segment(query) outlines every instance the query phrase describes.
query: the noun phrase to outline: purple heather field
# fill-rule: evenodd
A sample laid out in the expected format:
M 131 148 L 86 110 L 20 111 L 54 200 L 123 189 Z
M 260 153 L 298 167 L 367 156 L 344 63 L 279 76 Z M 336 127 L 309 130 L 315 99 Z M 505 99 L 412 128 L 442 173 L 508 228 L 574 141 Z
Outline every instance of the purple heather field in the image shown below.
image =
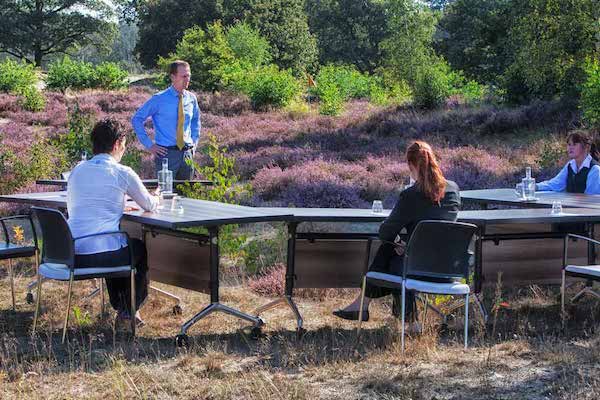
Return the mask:
M 556 102 L 541 102 L 518 108 L 509 108 L 490 105 L 468 107 L 449 101 L 445 109 L 426 113 L 407 106 L 377 107 L 363 101 L 347 103 L 345 112 L 339 117 L 320 116 L 316 111 L 305 114 L 278 110 L 258 113 L 252 111 L 248 100 L 234 95 L 197 93 L 202 113 L 203 133 L 211 132 L 236 160 L 237 172 L 243 180 L 252 182 L 254 195 L 251 202 L 255 205 L 294 205 L 300 207 L 368 207 L 373 199 L 383 199 L 385 207 L 391 207 L 397 194 L 408 178 L 403 152 L 408 141 L 415 139 L 426 140 L 434 146 L 447 178 L 455 180 L 462 189 L 509 187 L 517 181 L 526 165 L 532 165 L 538 179 L 546 178 L 556 172 L 564 157 L 551 164 L 539 162 L 550 137 L 565 133 L 576 119 L 576 114 L 563 104 Z M 138 87 L 123 91 L 89 91 L 66 95 L 47 91 L 47 105 L 44 111 L 35 113 L 23 111 L 13 95 L 0 94 L 0 121 L 1 149 L 10 149 L 20 157 L 25 155 L 30 144 L 39 137 L 65 134 L 67 130 L 67 110 L 75 104 L 99 118 L 111 117 L 119 120 L 129 127 L 132 114 L 153 92 L 151 88 Z M 143 177 L 152 177 L 152 163 L 148 153 L 144 153 L 139 173 Z M 40 190 L 32 184 L 19 189 L 23 191 Z M 197 153 L 198 161 L 204 163 L 203 154 Z

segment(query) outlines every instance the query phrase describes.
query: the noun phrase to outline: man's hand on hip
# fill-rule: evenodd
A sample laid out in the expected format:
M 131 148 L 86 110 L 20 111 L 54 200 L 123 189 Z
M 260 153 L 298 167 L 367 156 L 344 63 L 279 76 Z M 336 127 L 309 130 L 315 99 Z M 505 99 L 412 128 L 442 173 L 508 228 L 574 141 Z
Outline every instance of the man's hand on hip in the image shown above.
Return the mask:
M 160 146 L 156 144 L 154 144 L 147 150 L 151 153 L 156 156 L 166 156 L 168 152 L 168 150 L 164 147 Z

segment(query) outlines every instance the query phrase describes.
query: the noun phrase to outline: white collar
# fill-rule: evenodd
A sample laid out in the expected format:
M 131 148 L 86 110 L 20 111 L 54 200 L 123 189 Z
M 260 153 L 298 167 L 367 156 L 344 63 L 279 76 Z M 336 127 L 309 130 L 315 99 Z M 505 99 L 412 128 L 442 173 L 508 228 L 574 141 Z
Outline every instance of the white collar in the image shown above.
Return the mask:
M 107 153 L 102 153 L 95 155 L 92 159 L 92 160 L 107 161 L 111 163 L 117 163 L 116 160 L 111 154 Z
M 579 169 L 577 169 L 576 161 L 573 159 L 569 161 L 572 170 L 576 173 L 577 173 L 583 168 L 590 168 L 592 157 L 589 153 L 588 155 L 584 160 L 581 165 Z

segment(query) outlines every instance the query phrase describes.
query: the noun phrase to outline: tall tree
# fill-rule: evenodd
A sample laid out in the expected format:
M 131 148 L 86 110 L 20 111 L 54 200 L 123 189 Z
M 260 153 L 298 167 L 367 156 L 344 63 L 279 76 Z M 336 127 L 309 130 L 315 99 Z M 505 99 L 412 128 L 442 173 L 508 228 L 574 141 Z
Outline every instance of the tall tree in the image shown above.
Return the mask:
M 379 44 L 388 33 L 386 23 L 386 9 L 383 2 L 379 0 L 366 0 L 362 1 L 350 0 L 307 0 L 307 10 L 309 18 L 309 26 L 312 33 L 316 35 L 319 51 L 319 60 L 322 65 L 329 63 L 339 63 L 355 65 L 359 70 L 372 72 L 380 64 Z
M 0 51 L 33 63 L 37 66 L 41 66 L 45 57 L 57 53 L 68 54 L 74 47 L 92 44 L 101 46 L 111 42 L 116 31 L 115 26 L 110 20 L 113 15 L 113 8 L 109 0 L 1 0 L 0 8 Z

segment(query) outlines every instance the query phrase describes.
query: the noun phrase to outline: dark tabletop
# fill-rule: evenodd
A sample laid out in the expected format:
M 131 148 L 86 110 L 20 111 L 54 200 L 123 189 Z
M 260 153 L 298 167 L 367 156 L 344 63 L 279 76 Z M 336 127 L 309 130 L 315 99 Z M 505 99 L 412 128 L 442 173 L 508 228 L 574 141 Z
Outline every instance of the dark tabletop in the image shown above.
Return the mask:
M 600 195 L 593 195 L 576 193 L 556 192 L 535 192 L 537 200 L 529 201 L 522 200 L 516 196 L 514 189 L 483 189 L 481 190 L 469 190 L 460 192 L 461 200 L 465 202 L 483 203 L 505 205 L 509 205 L 524 208 L 542 208 L 551 207 L 554 201 L 560 201 L 563 207 L 594 208 L 600 208 Z

